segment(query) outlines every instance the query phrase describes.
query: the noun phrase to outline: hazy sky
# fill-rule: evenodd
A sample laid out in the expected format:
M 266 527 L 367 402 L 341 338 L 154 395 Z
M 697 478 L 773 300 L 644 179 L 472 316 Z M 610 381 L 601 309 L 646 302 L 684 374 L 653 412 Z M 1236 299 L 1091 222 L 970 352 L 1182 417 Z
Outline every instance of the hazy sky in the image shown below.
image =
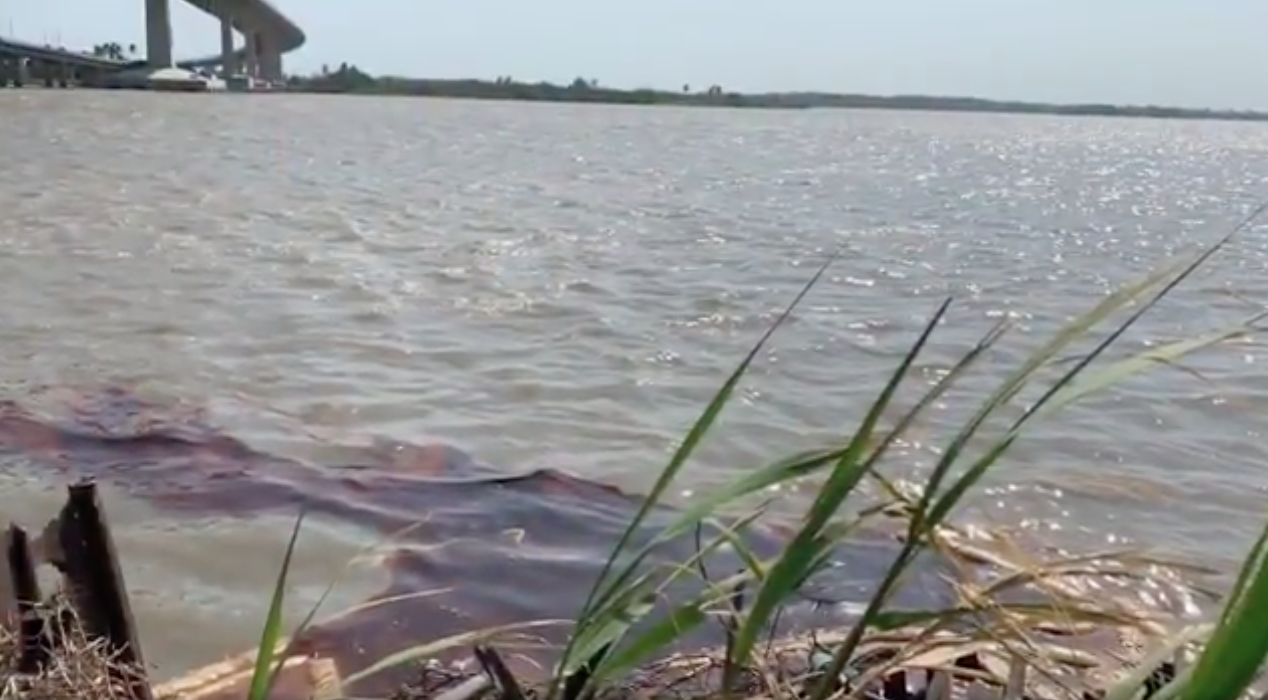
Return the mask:
M 565 82 L 580 75 L 621 87 L 721 84 L 739 90 L 820 89 L 845 92 L 950 94 L 1067 102 L 1093 101 L 1268 109 L 1268 2 L 1253 0 L 904 0 L 857 2 L 842 0 L 642 0 L 620 3 L 602 0 L 362 0 L 272 0 L 308 33 L 308 45 L 286 59 L 288 70 L 305 72 L 347 60 L 371 72 L 446 77 L 492 77 L 500 75 Z M 110 40 L 143 44 L 143 0 L 0 0 L 0 33 L 36 40 L 58 38 L 69 47 Z M 212 54 L 218 48 L 217 22 L 183 3 L 172 0 L 177 56 Z

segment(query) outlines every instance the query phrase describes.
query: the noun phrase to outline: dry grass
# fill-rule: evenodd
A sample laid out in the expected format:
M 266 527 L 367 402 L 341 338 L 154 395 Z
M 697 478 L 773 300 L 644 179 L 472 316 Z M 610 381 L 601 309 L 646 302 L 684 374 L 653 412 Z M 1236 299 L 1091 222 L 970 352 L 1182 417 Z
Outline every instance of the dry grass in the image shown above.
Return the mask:
M 1206 595 L 1182 576 L 1201 570 L 1127 550 L 1068 554 L 1004 529 L 965 528 L 943 523 L 920 545 L 945 564 L 945 584 L 956 596 L 952 605 L 929 611 L 896 611 L 895 617 L 870 629 L 853 655 L 847 674 L 857 687 L 871 687 L 898 671 L 946 671 L 993 693 L 1008 684 L 1020 666 L 1025 668 L 1028 699 L 1082 698 L 1085 691 L 1104 690 L 1140 664 L 1142 659 L 1175 635 L 1193 598 Z M 17 674 L 19 644 L 13 633 L 0 628 L 0 663 L 4 663 L 0 700 L 122 700 L 130 696 L 123 670 L 102 642 L 89 639 L 63 596 L 56 596 L 39 611 L 50 624 L 57 651 L 40 674 Z M 828 629 L 765 641 L 748 666 L 735 672 L 730 697 L 748 700 L 798 698 L 847 633 Z M 706 649 L 656 660 L 596 689 L 595 700 L 715 700 L 720 697 L 727 660 L 725 649 Z M 399 692 L 397 700 L 436 700 L 480 672 L 474 663 L 460 669 L 424 664 L 415 683 Z M 169 698 L 209 696 L 233 684 L 244 686 L 253 654 L 245 654 L 233 664 L 237 674 L 227 686 L 219 676 L 183 688 L 179 679 L 155 690 Z M 896 505 L 885 512 L 896 536 L 910 531 L 911 510 Z M 278 688 L 277 698 L 308 700 L 289 689 Z M 972 669 L 955 665 L 971 657 Z M 727 610 L 714 610 L 725 619 Z
M 103 641 L 90 639 L 85 633 L 74 612 L 62 596 L 54 596 L 40 611 L 49 622 L 49 638 L 57 643 L 49 661 L 38 673 L 22 674 L 18 672 L 20 651 L 18 638 L 12 630 L 0 628 L 0 661 L 3 674 L 0 684 L 0 700 L 122 700 L 131 697 L 128 680 L 137 677 L 135 673 L 117 661 Z
M 1026 698 L 1076 699 L 1113 685 L 1175 634 L 1184 617 L 1164 600 L 1187 599 L 1198 592 L 1178 575 L 1187 567 L 1126 551 L 1081 554 L 1041 553 L 1003 532 L 971 531 L 943 525 L 927 545 L 951 565 L 947 584 L 956 592 L 958 615 L 940 609 L 925 622 L 869 632 L 857 649 L 847 673 L 855 688 L 875 686 L 897 671 L 952 672 L 970 698 L 972 685 L 996 698 L 1020 667 L 1025 669 Z M 822 629 L 818 634 L 801 634 L 767 641 L 753 665 L 738 672 L 729 697 L 748 700 L 800 698 L 846 632 Z M 596 700 L 713 700 L 720 699 L 726 658 L 725 649 L 709 649 L 677 655 L 648 664 L 618 682 L 597 689 Z M 479 672 L 472 664 L 459 669 L 431 663 L 421 665 L 417 682 L 398 693 L 397 700 L 436 700 Z
M 1194 591 L 1175 572 L 1183 569 L 1126 550 L 1072 555 L 1048 551 L 1004 533 L 962 529 L 944 524 L 926 544 L 950 564 L 947 585 L 957 594 L 958 617 L 943 609 L 926 621 L 869 632 L 854 656 L 849 675 L 863 686 L 900 670 L 953 670 L 959 677 L 984 689 L 1004 687 L 1017 663 L 1026 666 L 1028 698 L 1079 698 L 1084 690 L 1103 689 L 1138 664 L 1147 653 L 1173 634 L 1180 617 L 1158 600 L 1189 595 Z M 6 668 L 0 700 L 121 700 L 129 696 L 118 667 L 102 644 L 87 638 L 70 608 L 56 597 L 44 611 L 60 644 L 49 665 L 40 674 L 17 675 L 17 639 L 9 632 L 0 632 L 0 659 Z M 767 641 L 754 664 L 738 673 L 730 696 L 747 700 L 796 698 L 845 633 L 825 630 Z M 646 698 L 705 700 L 719 699 L 726 655 L 723 649 L 707 649 L 654 661 L 615 683 L 599 688 L 595 700 L 642 700 Z M 479 672 L 473 663 L 460 670 L 424 663 L 414 684 L 399 691 L 398 700 L 435 700 Z M 976 660 L 975 668 L 953 668 L 965 656 Z M 900 511 L 890 514 L 899 521 L 906 516 Z

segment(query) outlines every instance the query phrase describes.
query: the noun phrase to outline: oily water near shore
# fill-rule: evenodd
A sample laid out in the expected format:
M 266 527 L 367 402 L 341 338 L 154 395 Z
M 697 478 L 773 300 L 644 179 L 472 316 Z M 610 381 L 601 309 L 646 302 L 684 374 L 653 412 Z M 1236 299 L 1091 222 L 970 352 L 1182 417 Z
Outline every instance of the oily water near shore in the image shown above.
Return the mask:
M 294 495 L 326 498 L 328 518 L 314 518 L 297 554 L 288 608 L 303 612 L 371 535 L 359 526 L 373 511 L 351 490 L 330 501 L 331 478 L 320 466 L 439 463 L 485 479 L 552 468 L 577 476 L 577 488 L 644 490 L 721 380 L 832 249 L 845 253 L 746 378 L 738 400 L 675 494 L 683 500 L 758 462 L 833 437 L 858 418 L 941 298 L 958 299 L 922 371 L 932 378 L 1001 318 L 1019 325 L 993 362 L 1013 364 L 1064 320 L 1188 246 L 1209 242 L 1240 220 L 1268 192 L 1268 126 L 1228 123 L 899 112 L 719 110 L 284 96 L 256 100 L 86 92 L 0 93 L 0 274 L 3 398 L 22 419 L 58 431 L 126 412 L 101 409 L 138 394 L 155 406 L 145 414 L 202 444 L 246 449 Z M 1130 540 L 1223 568 L 1234 566 L 1258 530 L 1263 496 L 1263 350 L 1249 344 L 1203 354 L 1086 404 L 1031 432 L 968 518 L 1029 528 L 1048 540 L 1082 547 Z M 293 514 L 164 501 L 155 494 L 228 454 L 209 448 L 197 456 L 150 455 L 145 471 L 108 470 L 103 481 L 148 659 L 167 677 L 254 646 Z M 1268 299 L 1268 239 L 1259 225 L 1246 232 L 1134 330 L 1127 342 L 1140 348 L 1243 319 Z M 1 463 L 0 510 L 19 521 L 42 525 L 61 502 L 64 473 L 29 449 Z M 558 605 L 551 587 L 524 591 L 491 574 L 464 582 L 470 595 L 529 612 Z M 964 417 L 949 403 L 921 439 L 900 444 L 894 456 L 914 476 L 929 468 L 936 432 Z M 583 542 L 563 539 L 523 555 L 566 574 Z M 341 587 L 331 610 L 383 587 L 382 571 L 369 567 Z M 498 505 L 474 492 L 440 528 L 481 517 Z M 579 510 L 546 514 L 580 532 L 598 515 Z M 488 550 L 470 571 L 496 572 L 497 551 Z

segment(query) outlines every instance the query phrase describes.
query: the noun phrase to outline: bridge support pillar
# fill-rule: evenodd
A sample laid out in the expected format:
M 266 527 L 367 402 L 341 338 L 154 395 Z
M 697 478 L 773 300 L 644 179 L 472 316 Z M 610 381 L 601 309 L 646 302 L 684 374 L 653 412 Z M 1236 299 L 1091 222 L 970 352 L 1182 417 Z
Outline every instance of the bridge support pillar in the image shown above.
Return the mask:
M 147 63 L 152 69 L 172 67 L 172 34 L 170 18 L 170 9 L 168 0 L 146 0 L 146 39 Z
M 269 81 L 280 81 L 282 78 L 282 60 L 280 52 L 266 45 L 266 46 L 261 52 L 259 62 L 259 68 L 262 78 Z
M 0 89 L 9 87 L 20 88 L 24 86 L 25 59 L 21 58 L 10 57 L 8 58 L 0 58 Z
M 244 70 L 246 75 L 253 78 L 258 77 L 259 67 L 259 34 L 256 32 L 247 32 L 245 39 L 245 55 L 246 63 Z
M 281 54 L 264 35 L 257 32 L 255 41 L 257 58 L 257 68 L 260 78 L 270 81 L 277 81 L 282 79 L 282 69 Z
M 14 78 L 14 87 L 20 88 L 30 81 L 30 71 L 28 59 L 22 58 L 16 59 L 16 68 Z
M 222 72 L 226 77 L 236 75 L 239 71 L 234 50 L 234 43 L 232 21 L 232 17 L 226 13 L 220 16 L 220 34 L 222 61 Z
M 38 73 L 39 79 L 46 88 L 50 88 L 55 87 L 55 70 L 56 66 L 47 61 L 38 61 Z

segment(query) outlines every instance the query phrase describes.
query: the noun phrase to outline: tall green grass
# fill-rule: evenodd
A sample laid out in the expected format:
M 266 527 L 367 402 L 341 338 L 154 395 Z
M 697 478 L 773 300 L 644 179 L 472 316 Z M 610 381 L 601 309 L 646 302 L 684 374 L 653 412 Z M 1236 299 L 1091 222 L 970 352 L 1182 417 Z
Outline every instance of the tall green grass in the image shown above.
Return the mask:
M 714 426 L 753 360 L 821 278 L 833 260 L 827 260 L 717 391 L 660 474 L 610 554 L 578 616 L 544 696 L 554 700 L 575 700 L 606 684 L 619 682 L 636 668 L 664 655 L 671 646 L 724 611 L 728 634 L 724 670 L 723 694 L 743 669 L 760 665 L 760 640 L 802 586 L 875 511 L 846 507 L 859 501 L 864 481 L 875 481 L 909 516 L 900 549 L 856 623 L 826 656 L 820 678 L 806 690 L 809 700 L 823 700 L 840 692 L 839 681 L 868 633 L 914 623 L 949 624 L 965 610 L 904 610 L 891 607 L 890 599 L 917 557 L 965 498 L 1037 421 L 1134 376 L 1256 330 L 1259 316 L 1211 333 L 1113 359 L 1106 352 L 1145 315 L 1265 210 L 1263 205 L 1221 240 L 1113 293 L 1063 327 L 1015 368 L 1001 374 L 998 383 L 945 445 L 917 495 L 893 487 L 877 470 L 888 452 L 930 408 L 981 364 L 1010 331 L 1008 324 L 997 325 L 905 410 L 896 408 L 895 397 L 912 382 L 912 372 L 952 305 L 950 298 L 937 305 L 905 355 L 885 381 L 859 424 L 844 432 L 833 446 L 805 452 L 750 471 L 682 508 L 644 544 L 636 546 L 636 533 L 648 530 L 651 515 Z M 1268 543 L 1268 527 L 1248 556 L 1217 622 L 1184 630 L 1172 646 L 1194 642 L 1204 645 L 1199 658 L 1155 697 L 1200 700 L 1233 700 L 1247 689 L 1268 655 Z M 721 515 L 757 499 L 773 485 L 813 477 L 818 489 L 782 552 L 765 560 L 748 550 L 735 530 L 763 515 L 760 507 L 727 527 Z M 697 575 L 703 557 L 725 545 L 735 549 L 746 564 L 743 571 L 710 583 L 698 596 L 674 602 L 668 614 L 653 619 L 654 608 L 674 580 Z M 250 700 L 264 700 L 279 661 L 274 656 L 281 596 L 293 541 L 284 562 L 263 638 Z M 469 643 L 481 635 L 477 632 L 394 655 L 347 679 L 348 683 L 456 643 Z M 661 544 L 696 532 L 700 550 L 690 561 L 653 565 L 652 556 Z M 1109 690 L 1109 700 L 1134 699 L 1149 668 Z M 750 602 L 741 610 L 731 605 L 739 588 Z M 706 524 L 721 533 L 707 540 L 700 536 Z M 1160 649 L 1159 660 L 1175 650 Z

